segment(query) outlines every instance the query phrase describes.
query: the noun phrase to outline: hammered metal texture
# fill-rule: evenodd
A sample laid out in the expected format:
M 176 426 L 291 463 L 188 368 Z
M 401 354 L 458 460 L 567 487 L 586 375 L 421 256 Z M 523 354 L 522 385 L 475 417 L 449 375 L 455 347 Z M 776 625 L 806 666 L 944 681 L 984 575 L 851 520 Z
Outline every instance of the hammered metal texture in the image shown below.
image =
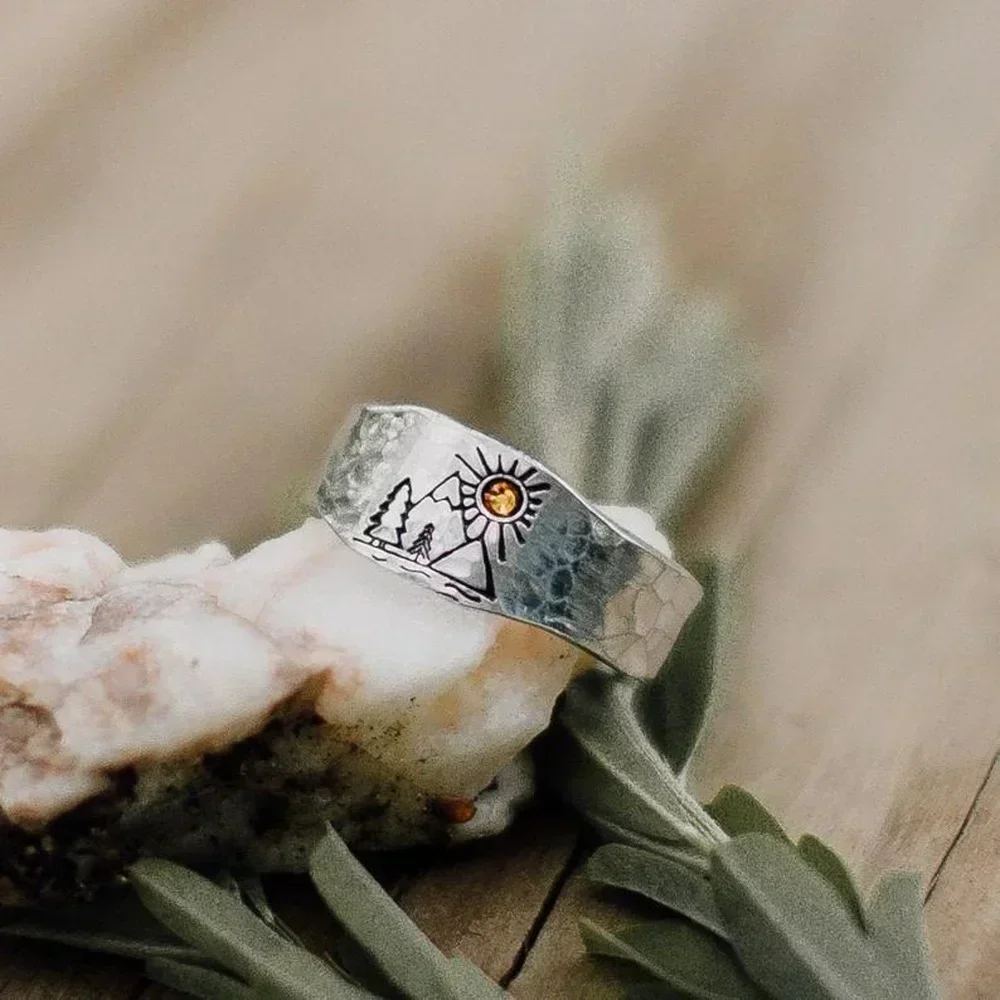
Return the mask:
M 659 669 L 687 616 L 700 600 L 700 586 L 681 566 L 615 524 L 544 467 L 522 453 L 431 410 L 407 406 L 365 406 L 336 442 L 317 496 L 319 510 L 342 539 L 357 552 L 460 603 L 535 624 L 565 638 L 627 674 L 649 677 Z M 498 492 L 505 503 L 494 502 Z

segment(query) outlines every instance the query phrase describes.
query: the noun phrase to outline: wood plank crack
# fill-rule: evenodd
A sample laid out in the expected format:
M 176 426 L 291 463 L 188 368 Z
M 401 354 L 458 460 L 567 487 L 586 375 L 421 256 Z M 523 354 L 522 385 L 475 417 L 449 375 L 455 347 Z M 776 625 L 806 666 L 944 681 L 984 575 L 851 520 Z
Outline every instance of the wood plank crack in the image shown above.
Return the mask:
M 972 800 L 968 811 L 952 840 L 945 851 L 930 880 L 924 899 L 924 907 L 928 905 L 937 887 L 941 875 L 957 847 L 965 836 L 976 814 L 982 797 L 1000 761 L 1000 748 L 998 748 Z
M 520 973 L 570 879 L 588 853 L 579 836 L 568 857 L 562 870 L 556 877 L 508 970 L 499 980 L 500 986 L 508 987 Z

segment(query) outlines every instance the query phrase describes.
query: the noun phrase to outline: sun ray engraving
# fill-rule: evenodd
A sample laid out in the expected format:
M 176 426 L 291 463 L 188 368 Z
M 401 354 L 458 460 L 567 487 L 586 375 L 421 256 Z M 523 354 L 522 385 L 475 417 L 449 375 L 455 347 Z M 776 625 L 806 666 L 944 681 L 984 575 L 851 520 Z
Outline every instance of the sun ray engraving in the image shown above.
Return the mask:
M 415 497 L 411 476 L 395 485 L 369 518 L 369 524 L 357 540 L 408 564 L 415 571 L 445 577 L 449 585 L 458 584 L 465 596 L 494 598 L 493 564 L 507 561 L 512 545 L 522 545 L 545 495 L 552 485 L 542 479 L 534 465 L 519 473 L 519 460 L 515 458 L 506 465 L 500 453 L 492 463 L 482 449 L 477 447 L 476 453 L 481 469 L 461 454 L 456 454 L 457 467 L 422 496 Z

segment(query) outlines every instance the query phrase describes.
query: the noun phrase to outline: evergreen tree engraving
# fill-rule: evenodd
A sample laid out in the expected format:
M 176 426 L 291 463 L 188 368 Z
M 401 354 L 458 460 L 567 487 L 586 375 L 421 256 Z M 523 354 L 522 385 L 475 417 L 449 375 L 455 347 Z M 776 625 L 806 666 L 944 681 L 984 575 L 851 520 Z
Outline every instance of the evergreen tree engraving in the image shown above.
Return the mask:
M 430 562 L 431 542 L 434 531 L 434 524 L 428 523 L 423 528 L 417 538 L 407 551 L 414 556 L 417 561 Z
M 379 547 L 384 547 L 388 544 L 399 548 L 411 503 L 411 485 L 409 479 L 405 479 L 396 486 L 372 516 L 365 533 L 374 540 Z

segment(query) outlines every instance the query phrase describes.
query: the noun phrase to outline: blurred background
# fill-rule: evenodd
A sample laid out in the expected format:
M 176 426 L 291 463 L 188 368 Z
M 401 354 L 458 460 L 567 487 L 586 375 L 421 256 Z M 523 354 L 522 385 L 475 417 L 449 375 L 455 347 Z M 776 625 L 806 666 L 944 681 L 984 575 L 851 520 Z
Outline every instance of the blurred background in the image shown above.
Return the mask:
M 861 389 L 857 366 L 935 323 L 928 310 L 956 311 L 969 296 L 945 289 L 986 264 L 980 248 L 996 217 L 995 97 L 998 78 L 992 4 L 708 2 L 490 4 L 435 1 L 419 5 L 91 0 L 41 5 L 6 5 L 0 16 L 1 406 L 2 521 L 9 524 L 76 523 L 100 533 L 133 557 L 211 536 L 240 543 L 264 533 L 280 493 L 320 459 L 331 428 L 353 401 L 374 397 L 418 399 L 475 418 L 496 337 L 501 267 L 548 195 L 553 163 L 572 147 L 613 185 L 641 190 L 661 212 L 679 268 L 700 282 L 721 285 L 741 307 L 748 336 L 764 344 L 784 379 L 772 424 L 789 439 L 821 431 L 820 409 Z
M 1000 7 L 990 1 L 842 0 L 827 3 L 721 0 L 381 4 L 194 0 L 68 0 L 0 7 L 0 523 L 10 526 L 80 525 L 136 558 L 215 536 L 239 548 L 277 529 L 289 499 L 311 476 L 350 404 L 372 398 L 422 401 L 488 427 L 503 423 L 492 408 L 504 266 L 551 196 L 554 167 L 570 148 L 607 187 L 638 193 L 664 231 L 677 275 L 738 304 L 741 334 L 758 349 L 772 376 L 725 469 L 683 529 L 686 546 L 717 548 L 733 562 L 743 600 L 699 780 L 744 782 L 784 816 L 831 839 L 868 873 L 899 865 L 919 868 L 935 888 L 927 910 L 946 982 L 971 997 L 1000 965 L 986 944 L 1000 927 L 993 849 L 1000 826 L 998 672 L 1000 584 L 999 223 L 1000 207 Z

